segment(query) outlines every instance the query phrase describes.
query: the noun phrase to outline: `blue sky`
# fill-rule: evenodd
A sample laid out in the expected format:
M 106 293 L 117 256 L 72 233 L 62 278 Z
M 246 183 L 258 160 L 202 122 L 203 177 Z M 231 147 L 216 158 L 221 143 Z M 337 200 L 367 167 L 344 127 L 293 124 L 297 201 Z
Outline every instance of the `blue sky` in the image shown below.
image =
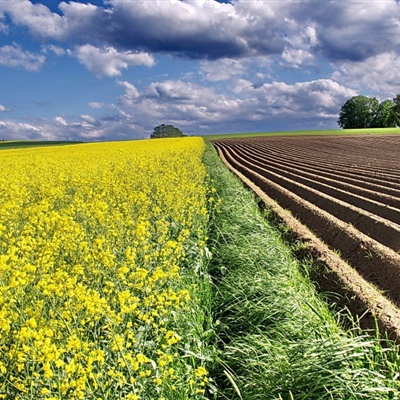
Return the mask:
M 238 0 L 226 1 L 204 0 L 130 0 L 80 1 L 0 0 L 0 139 L 83 140 L 122 140 L 148 137 L 155 126 L 162 123 L 173 124 L 189 135 L 221 133 L 338 128 L 336 123 L 341 105 L 349 98 L 358 94 L 376 97 L 380 100 L 391 99 L 400 93 L 400 6 L 396 0 L 308 0 L 300 1 Z

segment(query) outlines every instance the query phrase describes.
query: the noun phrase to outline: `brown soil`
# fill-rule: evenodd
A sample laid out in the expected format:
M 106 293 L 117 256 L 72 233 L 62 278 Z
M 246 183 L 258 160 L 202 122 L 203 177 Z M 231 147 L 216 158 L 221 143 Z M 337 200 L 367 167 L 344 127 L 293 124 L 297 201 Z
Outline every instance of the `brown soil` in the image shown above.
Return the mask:
M 321 270 L 316 278 L 323 291 L 333 291 L 342 294 L 342 305 L 346 305 L 360 320 L 362 326 L 370 328 L 374 326 L 373 315 L 377 316 L 380 327 L 396 339 L 400 339 L 400 241 L 400 135 L 376 136 L 322 136 L 241 138 L 215 140 L 214 144 L 225 163 L 279 216 L 321 262 Z

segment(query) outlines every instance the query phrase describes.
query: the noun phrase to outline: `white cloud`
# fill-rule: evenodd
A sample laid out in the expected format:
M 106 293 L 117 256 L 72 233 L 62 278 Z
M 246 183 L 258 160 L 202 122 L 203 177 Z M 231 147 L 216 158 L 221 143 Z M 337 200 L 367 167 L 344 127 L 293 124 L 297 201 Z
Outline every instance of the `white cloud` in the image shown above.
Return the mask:
M 176 104 L 196 104 L 200 101 L 208 101 L 215 100 L 216 95 L 214 89 L 206 86 L 202 86 L 191 82 L 187 82 L 179 80 L 168 80 L 161 82 L 157 82 L 150 84 L 145 96 L 158 100 L 157 101 L 167 102 L 170 101 Z
M 330 79 L 321 79 L 312 81 L 297 83 L 290 85 L 283 82 L 274 82 L 265 84 L 258 88 L 252 88 L 247 91 L 247 95 L 251 95 L 257 98 L 259 106 L 264 105 L 265 114 L 271 113 L 282 117 L 291 115 L 297 118 L 302 118 L 316 116 L 335 118 L 337 117 L 340 107 L 347 98 L 356 95 L 355 91 L 342 86 Z
M 125 96 L 129 99 L 134 99 L 140 96 L 139 92 L 136 87 L 132 84 L 126 81 L 117 81 L 118 85 L 119 85 L 125 89 Z
M 107 77 L 119 76 L 122 69 L 126 69 L 131 66 L 144 65 L 150 67 L 154 65 L 155 61 L 153 57 L 147 53 L 119 52 L 114 47 L 98 48 L 88 44 L 83 46 L 79 46 L 73 54 L 77 57 L 80 62 L 87 67 L 89 71 L 93 73 L 96 77 L 109 76 Z
M 103 138 L 118 132 L 127 132 L 128 136 L 142 134 L 157 123 L 166 122 L 180 124 L 192 132 L 202 129 L 231 129 L 235 126 L 258 123 L 268 126 L 288 125 L 295 120 L 311 124 L 317 121 L 334 125 L 341 105 L 347 98 L 359 93 L 369 95 L 377 93 L 384 99 L 400 93 L 398 78 L 400 71 L 400 7 L 395 0 L 370 0 L 366 8 L 366 2 L 325 0 L 254 1 L 236 0 L 224 3 L 212 0 L 103 1 L 101 6 L 76 1 L 60 2 L 60 16 L 41 4 L 33 4 L 30 0 L 0 1 L 0 32 L 7 32 L 9 24 L 25 27 L 24 31 L 43 42 L 42 53 L 27 52 L 15 43 L 0 47 L 0 65 L 34 71 L 41 69 L 50 53 L 74 57 L 97 77 L 118 77 L 116 83 L 123 94 L 119 99 L 110 99 L 108 104 L 94 100 L 88 104 L 93 109 L 115 114 L 99 119 L 83 113 L 71 122 L 67 116 L 57 116 L 49 122 L 38 121 L 41 136 L 45 131 L 57 136 L 56 129 L 65 137 Z M 124 70 L 140 65 L 150 67 L 155 64 L 155 54 L 167 54 L 165 71 L 157 70 L 152 82 L 142 89 L 148 78 L 135 80 Z M 171 71 L 170 65 L 179 58 L 200 60 L 199 64 L 184 63 L 183 70 Z M 9 121 L 15 132 L 34 132 L 29 126 Z M 310 77 L 316 72 L 327 80 Z M 309 82 L 295 82 L 301 79 Z
M 0 47 L 0 65 L 8 67 L 22 68 L 28 71 L 36 71 L 40 70 L 46 60 L 45 56 L 41 54 L 37 54 L 22 50 L 18 45 L 14 44 Z
M 192 57 L 198 57 L 207 50 L 212 58 L 218 57 L 223 53 L 231 53 L 238 54 L 247 51 L 247 44 L 240 36 L 239 32 L 247 26 L 246 18 L 237 13 L 233 4 L 220 3 L 215 1 L 193 0 L 189 1 L 169 0 L 159 0 L 139 2 L 125 2 L 110 0 L 108 4 L 112 5 L 113 17 L 115 25 L 110 37 L 125 46 L 138 45 L 153 51 L 167 51 L 177 54 L 182 54 Z
M 315 49 L 319 43 L 317 30 L 314 24 L 304 24 L 301 20 L 299 21 L 293 19 L 287 22 L 287 32 L 285 49 L 282 54 L 282 59 L 285 65 L 296 68 L 313 65 L 315 62 Z
M 253 89 L 254 88 L 254 84 L 249 80 L 240 78 L 232 82 L 232 91 L 237 94 L 243 93 Z
M 149 85 L 139 96 L 134 97 L 128 96 L 131 90 L 129 86 L 125 85 L 125 95 L 120 97 L 119 101 L 115 106 L 122 117 L 128 118 L 136 122 L 140 126 L 149 129 L 160 121 L 176 124 L 186 127 L 192 128 L 201 124 L 214 122 L 218 122 L 225 119 L 224 115 L 229 110 L 233 114 L 238 111 L 237 108 L 240 102 L 225 95 L 217 93 L 214 89 L 189 82 L 177 80 L 168 80 L 161 82 L 155 82 Z
M 9 31 L 8 26 L 3 22 L 4 20 L 4 16 L 1 15 L 1 12 L 0 14 L 0 32 L 4 32 L 2 33 L 7 34 Z
M 367 1 L 352 1 L 344 2 L 331 0 L 326 2 L 321 6 L 317 6 L 311 2 L 309 6 L 296 14 L 297 21 L 301 21 L 301 15 L 308 20 L 314 20 L 320 44 L 320 50 L 332 60 L 345 60 L 360 61 L 379 54 L 396 49 L 400 44 L 400 27 L 399 23 L 400 11 L 398 2 L 394 0 L 384 1 L 377 0 Z
M 324 79 L 292 84 L 281 82 L 273 82 L 255 85 L 249 80 L 237 78 L 235 91 L 220 92 L 216 88 L 179 80 L 168 80 L 149 84 L 144 90 L 140 91 L 129 81 L 116 81 L 124 93 L 115 104 L 101 105 L 117 113 L 99 118 L 85 114 L 71 120 L 64 116 L 56 116 L 52 121 L 34 120 L 22 123 L 12 120 L 0 121 L 0 138 L 9 139 L 24 139 L 83 140 L 114 140 L 146 137 L 158 123 L 172 123 L 188 134 L 261 130 L 283 130 L 290 126 L 299 129 L 308 129 L 320 127 L 335 127 L 340 107 L 347 98 L 357 93 L 330 79 Z
M 400 73 L 400 56 L 394 52 L 389 52 L 380 54 L 359 62 L 347 62 L 337 63 L 337 69 L 332 76 L 335 80 L 354 88 L 362 94 L 370 94 L 374 93 L 384 99 L 396 96 L 400 91 L 400 83 L 399 79 Z
M 68 121 L 65 117 L 57 116 L 52 121 L 42 120 L 33 120 L 29 122 L 20 122 L 13 120 L 0 120 L 0 139 L 5 140 L 56 140 L 79 141 L 108 140 L 124 140 L 147 137 L 143 128 L 137 126 L 131 121 L 119 118 L 111 118 L 108 120 L 97 120 L 93 123 L 86 121 Z
M 39 38 L 52 38 L 57 39 L 61 38 L 66 27 L 65 20 L 59 15 L 50 11 L 45 5 L 39 3 L 35 5 L 28 0 L 20 0 L 18 1 L 0 1 L 0 13 L 7 13 L 15 24 L 18 25 L 27 27 L 33 35 Z
M 40 128 L 39 126 L 26 123 L 22 123 L 10 120 L 0 120 L 0 139 L 5 140 L 38 139 L 41 137 L 40 132 Z
M 297 68 L 304 66 L 311 65 L 313 64 L 315 59 L 312 53 L 306 50 L 300 49 L 289 48 L 285 48 L 285 49 L 282 55 L 282 59 L 287 63 Z
M 60 116 L 58 116 L 54 118 L 54 121 L 58 124 L 65 126 L 67 126 L 68 125 L 66 120 L 64 120 L 66 119 Z
M 0 104 L 0 112 L 3 112 L 8 111 L 6 107 Z
M 59 3 L 61 15 L 51 12 L 44 4 L 34 4 L 27 0 L 13 1 L 0 1 L 0 16 L 6 14 L 14 24 L 27 27 L 31 34 L 41 39 L 51 39 L 85 45 L 99 46 L 134 52 L 146 51 L 167 53 L 190 58 L 206 59 L 252 57 L 256 55 L 283 55 L 286 62 L 295 66 L 310 65 L 316 55 L 326 54 L 330 59 L 362 60 L 375 55 L 397 49 L 400 44 L 400 9 L 396 0 L 369 0 L 367 8 L 364 1 L 353 1 L 347 2 L 331 0 L 319 1 L 310 0 L 298 1 L 257 1 L 237 0 L 227 3 L 210 0 L 169 0 L 131 1 L 109 0 L 102 6 L 74 1 Z M 120 67 L 107 71 L 114 76 Z M 7 29 L 0 19 L 1 29 Z
M 98 109 L 102 108 L 106 106 L 104 103 L 96 102 L 89 102 L 89 106 L 94 109 Z
M 62 2 L 59 4 L 59 8 L 63 14 L 62 18 L 64 25 L 62 34 L 63 34 L 64 39 L 68 40 L 72 39 L 77 42 L 82 43 L 90 43 L 91 40 L 95 39 L 94 43 L 104 39 L 104 35 L 109 35 L 109 30 L 112 31 L 114 23 L 116 22 L 109 18 L 113 16 L 102 7 L 99 7 L 90 3 L 85 4 L 77 1 L 72 1 L 68 2 Z
M 81 116 L 80 114 L 81 119 L 86 122 L 90 124 L 94 124 L 96 122 L 95 118 L 91 117 L 92 116 L 82 114 Z
M 27 27 L 36 38 L 72 41 L 80 45 L 85 44 L 111 46 L 115 48 L 135 51 L 166 52 L 185 57 L 216 59 L 222 57 L 249 55 L 255 53 L 279 53 L 283 48 L 284 42 L 281 38 L 282 30 L 282 19 L 272 10 L 280 6 L 265 4 L 253 11 L 249 3 L 238 2 L 233 4 L 207 0 L 192 0 L 188 1 L 170 0 L 160 0 L 137 2 L 119 1 L 109 0 L 104 7 L 77 2 L 60 2 L 59 7 L 62 14 L 53 13 L 42 4 L 33 4 L 28 0 L 21 0 L 17 2 L 0 2 L 0 11 L 8 14 L 14 24 Z
M 208 61 L 208 60 L 200 62 L 199 71 L 204 75 L 204 79 L 211 82 L 228 80 L 233 77 L 242 75 L 246 73 L 249 62 L 245 60 L 238 60 L 227 58 L 213 61 Z
M 304 128 L 317 127 L 317 123 L 322 123 L 331 128 L 336 126 L 336 122 L 340 108 L 347 98 L 356 95 L 355 91 L 347 88 L 330 79 L 323 79 L 289 85 L 283 82 L 265 83 L 261 85 L 253 85 L 250 80 L 238 79 L 233 91 L 223 93 L 219 92 L 214 88 L 177 80 L 171 80 L 151 83 L 143 92 L 127 101 L 127 96 L 121 96 L 116 107 L 123 117 L 133 119 L 137 124 L 148 128 L 160 121 L 165 121 L 176 124 L 185 128 L 191 132 L 195 132 L 205 126 L 209 129 L 225 129 L 237 126 L 252 126 L 256 123 L 260 126 L 278 126 L 280 120 L 281 129 L 292 123 L 302 123 Z M 130 86 L 126 85 L 125 90 L 127 94 Z
M 48 45 L 43 48 L 43 50 L 46 54 L 47 51 L 51 51 L 53 53 L 58 56 L 62 56 L 66 54 L 67 52 L 66 50 L 61 47 L 54 45 Z

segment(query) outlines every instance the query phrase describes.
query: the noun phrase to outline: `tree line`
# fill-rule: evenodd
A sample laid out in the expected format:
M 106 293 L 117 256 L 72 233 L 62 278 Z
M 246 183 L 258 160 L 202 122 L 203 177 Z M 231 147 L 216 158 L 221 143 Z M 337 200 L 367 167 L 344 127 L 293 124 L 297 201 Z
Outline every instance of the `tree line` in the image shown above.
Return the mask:
M 391 100 L 390 99 L 380 102 L 374 97 L 369 97 L 361 95 L 355 96 L 347 100 L 342 106 L 339 113 L 338 125 L 344 129 L 369 128 L 383 128 L 400 126 L 400 94 Z

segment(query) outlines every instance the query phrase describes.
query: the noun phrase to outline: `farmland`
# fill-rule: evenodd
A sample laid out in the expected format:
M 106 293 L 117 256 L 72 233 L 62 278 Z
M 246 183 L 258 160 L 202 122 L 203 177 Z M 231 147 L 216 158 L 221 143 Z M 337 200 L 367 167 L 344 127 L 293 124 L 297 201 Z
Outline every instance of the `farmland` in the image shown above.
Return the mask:
M 210 366 L 210 375 L 217 382 L 221 399 L 322 400 L 398 399 L 400 363 L 398 348 L 388 341 L 383 347 L 380 339 L 372 329 L 372 336 L 360 331 L 357 322 L 352 320 L 346 310 L 333 311 L 330 307 L 333 303 L 317 293 L 314 282 L 309 279 L 309 271 L 315 267 L 308 259 L 303 264 L 293 252 L 294 247 L 286 245 L 282 239 L 282 231 L 270 222 L 269 206 L 266 214 L 259 210 L 261 193 L 256 196 L 234 177 L 208 145 L 204 159 L 208 172 L 214 180 L 215 194 L 222 202 L 211 221 L 209 246 L 212 256 L 209 272 L 214 282 L 212 314 L 215 318 L 214 329 L 217 335 L 218 363 Z M 346 320 L 351 325 L 346 328 L 341 327 Z
M 200 358 L 203 351 L 198 337 L 205 325 L 201 317 L 199 293 L 203 286 L 195 280 L 195 269 L 201 271 L 207 231 L 208 212 L 212 202 L 207 200 L 208 186 L 205 169 L 201 162 L 204 143 L 199 137 L 185 140 L 158 141 L 156 146 L 150 141 L 114 143 L 80 144 L 1 151 L 0 205 L 0 399 L 107 399 L 202 398 L 209 374 Z
M 377 336 L 364 335 L 355 324 L 352 329 L 343 328 L 281 237 L 281 233 L 265 219 L 258 207 L 258 200 L 224 165 L 212 145 L 199 137 L 130 142 L 93 143 L 5 150 L 1 152 L 0 201 L 0 399 L 43 400 L 71 399 L 136 400 L 274 399 L 319 400 L 398 399 L 400 363 L 398 349 L 393 342 Z
M 398 152 L 400 135 L 375 135 L 373 136 L 288 136 L 264 138 L 221 139 L 213 142 L 230 165 L 258 186 L 267 196 L 275 201 L 305 225 L 352 266 L 364 279 L 379 288 L 394 303 L 399 306 L 400 268 L 400 174 Z

